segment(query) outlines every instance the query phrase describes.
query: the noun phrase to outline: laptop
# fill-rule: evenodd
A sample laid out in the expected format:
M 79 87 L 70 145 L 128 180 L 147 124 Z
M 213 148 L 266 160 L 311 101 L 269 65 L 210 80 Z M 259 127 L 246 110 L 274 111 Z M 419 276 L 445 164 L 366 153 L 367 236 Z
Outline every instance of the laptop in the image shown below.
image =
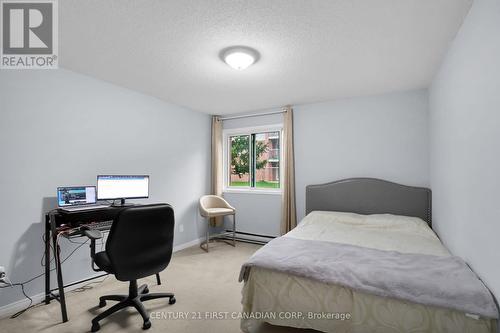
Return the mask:
M 58 207 L 62 210 L 67 212 L 71 212 L 85 210 L 104 208 L 109 207 L 109 205 L 101 204 L 97 204 L 96 186 L 74 186 L 70 187 L 58 187 L 57 192 Z

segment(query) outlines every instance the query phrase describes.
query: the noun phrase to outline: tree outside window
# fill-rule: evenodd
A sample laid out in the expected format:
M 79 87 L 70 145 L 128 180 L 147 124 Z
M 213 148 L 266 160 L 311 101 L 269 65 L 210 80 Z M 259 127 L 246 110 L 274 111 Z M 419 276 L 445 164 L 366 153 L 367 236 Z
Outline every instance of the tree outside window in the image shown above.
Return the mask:
M 236 187 L 277 189 L 280 188 L 280 131 L 257 133 L 247 135 L 237 135 L 229 137 L 230 152 L 229 181 L 229 187 Z

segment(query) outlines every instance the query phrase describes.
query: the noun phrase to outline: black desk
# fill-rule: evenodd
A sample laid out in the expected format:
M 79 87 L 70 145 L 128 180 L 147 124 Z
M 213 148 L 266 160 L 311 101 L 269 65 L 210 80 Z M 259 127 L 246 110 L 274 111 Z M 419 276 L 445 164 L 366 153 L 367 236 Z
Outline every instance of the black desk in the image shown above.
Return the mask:
M 55 299 L 60 302 L 62 318 L 63 322 L 68 321 L 67 311 L 66 306 L 64 288 L 104 276 L 108 274 L 101 274 L 101 275 L 64 285 L 63 280 L 62 268 L 59 254 L 60 250 L 58 243 L 58 235 L 62 233 L 70 227 L 76 227 L 94 222 L 100 222 L 113 220 L 121 210 L 128 207 L 113 206 L 111 207 L 89 210 L 70 212 L 66 212 L 59 210 L 53 210 L 47 213 L 45 217 L 45 303 L 49 304 L 51 300 Z M 53 252 L 57 275 L 57 288 L 50 289 L 50 258 L 51 248 L 50 244 L 51 240 L 53 244 Z M 158 284 L 161 284 L 159 274 L 156 274 Z M 58 289 L 58 295 L 51 293 Z

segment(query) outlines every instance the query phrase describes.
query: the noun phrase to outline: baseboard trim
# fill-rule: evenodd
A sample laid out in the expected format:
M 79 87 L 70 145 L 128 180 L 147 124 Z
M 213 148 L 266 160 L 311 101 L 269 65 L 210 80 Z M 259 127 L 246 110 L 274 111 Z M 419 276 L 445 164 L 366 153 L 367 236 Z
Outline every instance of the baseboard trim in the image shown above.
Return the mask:
M 14 302 L 0 307 L 0 319 L 8 317 L 22 310 L 28 306 L 30 301 L 25 298 Z M 204 238 L 199 238 L 194 240 L 174 246 L 172 251 L 174 252 L 180 251 L 187 248 L 201 244 Z M 35 295 L 29 295 L 33 300 L 33 304 L 37 304 L 43 302 L 45 298 L 45 293 L 40 293 Z M 79 283 L 65 289 L 68 292 L 79 288 L 89 283 L 89 281 L 84 281 L 86 282 Z M 57 302 L 57 300 L 53 300 L 53 302 Z
M 0 319 L 2 319 L 10 316 L 25 308 L 29 305 L 29 300 L 27 299 L 22 299 L 0 307 Z M 30 296 L 33 300 L 33 304 L 39 303 L 43 301 L 44 297 L 43 293 L 32 296 Z
M 14 314 L 24 309 L 28 306 L 30 301 L 28 299 L 24 298 L 20 300 L 9 304 L 4 306 L 0 307 L 0 319 L 12 316 Z M 40 293 L 35 295 L 31 296 L 34 305 L 41 303 L 45 300 L 45 293 Z M 66 287 L 66 292 L 69 292 L 84 286 L 90 283 L 89 281 L 85 281 L 74 285 L 70 287 Z M 56 299 L 51 302 L 58 302 Z
M 201 243 L 204 239 L 202 236 L 201 238 L 195 239 L 191 241 L 181 244 L 178 245 L 173 247 L 173 252 L 176 252 L 193 246 L 201 244 Z

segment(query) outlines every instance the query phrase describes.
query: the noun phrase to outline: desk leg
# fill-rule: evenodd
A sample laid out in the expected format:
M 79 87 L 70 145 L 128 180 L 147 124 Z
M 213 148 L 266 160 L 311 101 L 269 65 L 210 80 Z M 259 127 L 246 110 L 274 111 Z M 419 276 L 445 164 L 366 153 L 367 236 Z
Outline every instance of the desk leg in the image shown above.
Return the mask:
M 49 304 L 51 299 L 50 290 L 50 244 L 51 238 L 50 219 L 48 213 L 45 217 L 45 237 L 44 241 L 45 249 L 45 304 Z
M 55 222 L 53 218 L 51 218 L 51 226 L 53 242 L 54 254 L 57 273 L 58 288 L 59 294 L 59 299 L 61 308 L 62 318 L 63 322 L 67 322 L 68 320 L 66 305 L 65 298 L 64 287 L 61 267 L 59 246 L 57 242 L 57 234 L 55 228 Z
M 160 285 L 161 285 L 161 282 L 159 273 L 156 273 L 157 284 Z

